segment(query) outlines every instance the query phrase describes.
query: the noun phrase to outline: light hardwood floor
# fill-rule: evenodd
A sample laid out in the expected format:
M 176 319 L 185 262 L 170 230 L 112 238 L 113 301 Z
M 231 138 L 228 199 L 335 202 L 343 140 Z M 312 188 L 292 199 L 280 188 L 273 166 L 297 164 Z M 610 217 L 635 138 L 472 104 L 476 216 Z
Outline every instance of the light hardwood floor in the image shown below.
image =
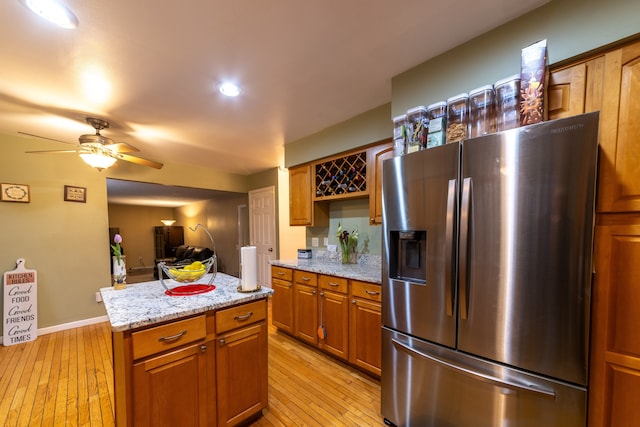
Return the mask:
M 108 322 L 41 336 L 36 341 L 8 347 L 0 346 L 0 424 L 7 426 L 113 426 L 113 379 L 110 331 Z M 301 343 L 269 326 L 269 406 L 252 426 L 384 426 L 380 412 L 380 382 Z

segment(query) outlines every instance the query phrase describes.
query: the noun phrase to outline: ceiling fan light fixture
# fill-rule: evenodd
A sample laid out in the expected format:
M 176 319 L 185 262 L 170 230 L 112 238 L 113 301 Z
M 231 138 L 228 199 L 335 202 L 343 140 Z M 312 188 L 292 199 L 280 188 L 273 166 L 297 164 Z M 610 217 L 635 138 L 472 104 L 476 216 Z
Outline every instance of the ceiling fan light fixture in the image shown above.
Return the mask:
M 84 162 L 97 169 L 101 171 L 108 168 L 114 164 L 117 159 L 113 157 L 106 155 L 98 153 L 80 153 L 79 155 Z
M 72 11 L 62 4 L 55 0 L 18 0 L 32 11 L 44 19 L 60 27 L 67 29 L 74 29 L 78 26 L 79 22 L 77 18 Z

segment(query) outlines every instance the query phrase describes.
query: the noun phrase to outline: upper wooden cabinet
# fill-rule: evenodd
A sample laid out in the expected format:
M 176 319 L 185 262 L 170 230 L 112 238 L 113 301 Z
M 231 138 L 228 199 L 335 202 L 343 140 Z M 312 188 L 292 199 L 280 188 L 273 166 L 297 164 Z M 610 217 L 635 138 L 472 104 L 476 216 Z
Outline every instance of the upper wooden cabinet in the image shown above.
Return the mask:
M 312 163 L 289 167 L 290 188 L 289 192 L 290 204 L 290 225 L 315 226 L 324 226 L 328 225 L 330 201 L 369 197 L 370 224 L 374 225 L 382 223 L 382 161 L 393 156 L 393 145 L 391 140 L 386 140 L 361 149 L 354 150 L 318 160 Z
M 598 202 L 597 207 L 598 212 L 640 212 L 640 101 L 640 41 L 604 54 L 604 77 L 603 98 L 600 121 L 600 146 Z
M 328 207 L 324 204 L 314 203 L 312 193 L 312 164 L 305 164 L 289 168 L 289 176 L 290 226 L 319 226 L 328 224 Z
M 382 164 L 384 160 L 394 157 L 394 151 L 393 142 L 391 141 L 371 148 L 370 153 L 371 164 L 370 171 L 371 171 L 370 182 L 374 183 L 374 186 L 370 189 L 369 200 L 370 224 L 374 225 L 382 224 L 382 180 L 383 176 L 382 171 Z
M 601 110 L 604 71 L 604 56 L 602 55 L 586 61 L 552 70 L 549 77 L 548 104 L 548 121 L 594 111 Z

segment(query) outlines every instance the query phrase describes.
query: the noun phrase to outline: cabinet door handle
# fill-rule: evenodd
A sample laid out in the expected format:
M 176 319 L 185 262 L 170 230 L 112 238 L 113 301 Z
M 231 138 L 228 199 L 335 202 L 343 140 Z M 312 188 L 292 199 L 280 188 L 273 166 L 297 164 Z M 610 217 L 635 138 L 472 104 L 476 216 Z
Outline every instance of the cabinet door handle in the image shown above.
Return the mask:
M 201 345 L 200 348 L 201 352 L 204 352 L 202 353 L 206 352 L 207 346 L 205 345 Z
M 234 316 L 234 320 L 239 321 L 243 321 L 249 319 L 253 314 L 253 312 L 250 312 L 244 315 L 238 315 Z
M 381 293 L 378 291 L 373 291 L 365 290 L 365 294 L 366 293 L 369 295 L 378 295 Z
M 227 345 L 226 344 L 226 343 L 225 339 L 220 339 L 219 342 L 221 346 Z
M 181 332 L 172 336 L 166 337 L 162 337 L 158 338 L 158 341 L 161 342 L 173 341 L 178 339 L 187 333 L 187 331 L 186 330 L 182 330 Z
M 354 299 L 352 299 L 352 304 L 356 304 L 356 300 Z

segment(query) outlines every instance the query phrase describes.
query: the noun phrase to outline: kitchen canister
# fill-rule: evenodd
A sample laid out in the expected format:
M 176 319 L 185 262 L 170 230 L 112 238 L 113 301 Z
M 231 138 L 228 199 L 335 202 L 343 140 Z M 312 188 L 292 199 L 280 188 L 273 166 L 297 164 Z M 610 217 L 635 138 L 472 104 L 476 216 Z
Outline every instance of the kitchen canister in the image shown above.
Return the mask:
M 406 129 L 407 153 L 414 152 L 426 148 L 427 142 L 427 137 L 429 122 L 427 116 L 427 109 L 423 106 L 419 106 L 408 110 L 407 112 Z
M 495 104 L 494 89 L 492 85 L 485 85 L 469 92 L 469 137 L 472 138 L 495 132 Z
M 446 128 L 446 101 L 441 101 L 436 103 L 430 104 L 427 108 L 427 115 L 429 119 L 429 127 L 427 139 L 427 148 L 430 148 L 444 144 L 446 140 L 445 132 Z
M 403 114 L 393 118 L 394 129 L 393 133 L 394 143 L 394 155 L 397 156 L 404 155 L 406 152 L 406 121 L 407 115 Z
M 520 121 L 519 103 L 520 89 L 520 75 L 514 75 L 497 81 L 494 85 L 496 98 L 496 130 L 501 131 L 519 127 Z
M 468 132 L 468 101 L 469 97 L 467 93 L 462 93 L 447 99 L 447 123 L 446 142 L 448 143 L 457 142 L 467 138 Z

